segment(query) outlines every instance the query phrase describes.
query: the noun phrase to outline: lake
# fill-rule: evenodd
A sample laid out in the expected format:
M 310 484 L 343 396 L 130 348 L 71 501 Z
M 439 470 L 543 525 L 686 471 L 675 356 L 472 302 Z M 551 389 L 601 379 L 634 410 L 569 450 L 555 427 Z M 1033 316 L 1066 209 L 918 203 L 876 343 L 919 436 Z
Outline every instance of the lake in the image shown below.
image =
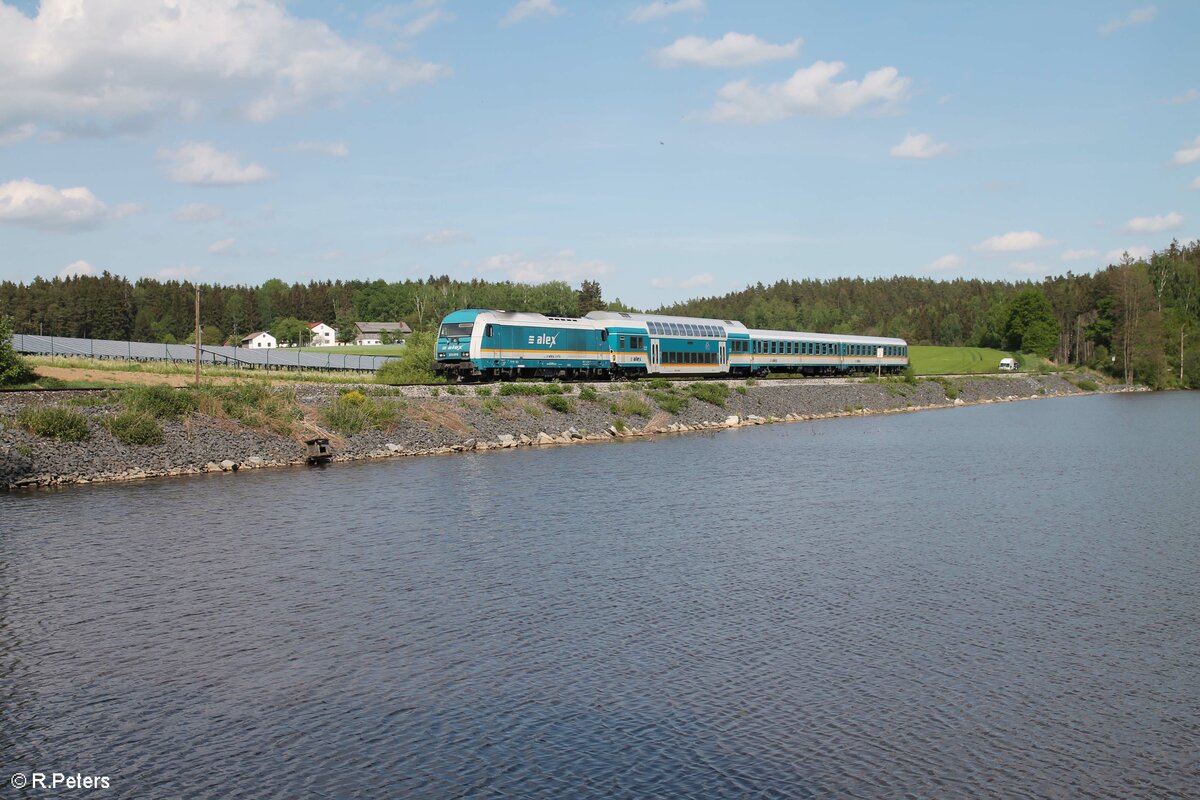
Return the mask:
M 515 450 L 0 494 L 0 764 L 8 771 L 108 776 L 118 797 L 1068 797 L 1196 797 L 1200 787 L 1200 392 L 1080 397 L 769 426 L 592 446 Z

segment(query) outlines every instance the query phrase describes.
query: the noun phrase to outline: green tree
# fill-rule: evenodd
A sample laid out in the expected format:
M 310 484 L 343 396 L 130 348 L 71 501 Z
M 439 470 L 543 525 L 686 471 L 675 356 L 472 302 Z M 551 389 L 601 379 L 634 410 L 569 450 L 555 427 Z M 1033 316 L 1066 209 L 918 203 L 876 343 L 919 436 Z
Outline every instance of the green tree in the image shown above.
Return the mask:
M 12 342 L 12 326 L 10 317 L 0 316 L 0 385 L 13 385 L 27 382 L 33 379 L 33 373 L 26 363 L 14 350 Z
M 593 310 L 605 310 L 605 305 L 602 299 L 602 290 L 598 281 L 584 280 L 577 294 L 578 314 L 581 316 Z
M 307 323 L 294 317 L 286 317 L 278 320 L 271 328 L 270 332 L 278 342 L 301 346 L 307 344 L 311 338 L 311 332 Z
M 1046 296 L 1040 289 L 1030 287 L 1019 292 L 1009 304 L 1004 330 L 1005 344 L 1008 349 L 1050 357 L 1057 343 L 1059 329 L 1053 308 Z

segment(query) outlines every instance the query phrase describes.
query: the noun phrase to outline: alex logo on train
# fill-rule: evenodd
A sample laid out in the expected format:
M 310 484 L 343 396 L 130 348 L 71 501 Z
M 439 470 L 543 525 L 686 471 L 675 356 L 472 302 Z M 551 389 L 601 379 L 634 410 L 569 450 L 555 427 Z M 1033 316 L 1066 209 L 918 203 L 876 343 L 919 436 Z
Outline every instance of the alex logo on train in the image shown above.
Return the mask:
M 545 346 L 554 347 L 555 345 L 558 333 L 552 336 L 548 334 L 541 334 L 535 336 L 531 334 L 528 338 L 528 344 L 547 345 Z

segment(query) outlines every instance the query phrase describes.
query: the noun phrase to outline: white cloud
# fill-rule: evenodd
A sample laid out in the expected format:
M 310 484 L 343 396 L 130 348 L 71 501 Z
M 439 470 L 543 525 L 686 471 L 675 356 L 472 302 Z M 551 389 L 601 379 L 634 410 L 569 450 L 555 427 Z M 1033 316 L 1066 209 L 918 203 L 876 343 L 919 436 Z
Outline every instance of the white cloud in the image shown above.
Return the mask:
M 1105 259 L 1110 263 L 1114 264 L 1120 262 L 1126 252 L 1135 260 L 1144 259 L 1153 253 L 1152 248 L 1142 245 L 1136 245 L 1111 250 L 1105 255 Z
M 0 185 L 0 220 L 44 230 L 76 231 L 97 227 L 108 219 L 124 215 L 131 206 L 120 206 L 117 211 L 112 211 L 88 189 L 84 187 L 58 189 L 52 186 L 39 184 L 27 178 L 13 181 Z
M 1145 24 L 1150 22 L 1156 17 L 1156 9 L 1153 5 L 1135 9 L 1123 18 L 1112 20 L 1100 26 L 1099 31 L 1103 34 L 1108 34 L 1122 28 L 1140 24 Z
M 1054 241 L 1045 239 L 1040 233 L 1032 231 L 1023 231 L 1021 232 L 1011 232 L 989 238 L 974 247 L 974 249 L 987 252 L 1018 252 L 1031 250 L 1055 244 Z
M 564 9 L 558 6 L 551 0 L 520 0 L 506 14 L 499 23 L 503 26 L 509 26 L 534 17 L 542 16 L 555 17 L 564 13 Z
M 446 67 L 416 59 L 400 61 L 374 45 L 348 41 L 321 21 L 297 18 L 278 0 L 107 0 L 93 4 L 72 0 L 43 0 L 32 18 L 13 6 L 0 1 L 0 131 L 16 125 L 32 124 L 70 134 L 102 135 L 147 129 L 162 121 L 212 116 L 264 121 L 288 112 L 328 104 L 365 88 L 380 87 L 393 91 L 450 74 Z
M 607 263 L 599 260 L 579 260 L 573 250 L 563 250 L 540 258 L 528 258 L 518 254 L 501 254 L 490 257 L 481 264 L 477 271 L 481 273 L 495 271 L 503 272 L 510 280 L 529 283 L 539 283 L 556 280 L 574 282 L 585 279 L 592 279 L 613 272 L 613 267 Z
M 15 124 L 4 128 L 0 128 L 0 147 L 15 144 L 23 141 L 31 137 L 36 131 L 36 126 L 31 123 L 24 123 L 22 124 Z
M 935 260 L 924 267 L 924 272 L 935 272 L 946 271 L 956 269 L 962 266 L 964 262 L 962 258 L 955 254 L 947 254 Z
M 346 157 L 349 153 L 348 145 L 343 141 L 329 142 L 311 141 L 303 141 L 277 149 L 284 152 L 311 153 L 316 153 L 339 157 Z
M 426 246 L 436 246 L 467 242 L 471 241 L 470 235 L 464 231 L 454 230 L 440 230 L 442 231 L 429 232 L 412 238 L 411 241 L 415 244 Z
M 1014 262 L 1009 265 L 1015 271 L 1022 274 L 1046 274 L 1050 271 L 1037 262 L 1031 261 L 1024 261 L 1020 262 Z
M 1200 99 L 1200 91 L 1192 87 L 1180 95 L 1169 98 L 1166 102 L 1170 104 L 1180 105 L 1190 103 Z
M 637 23 L 644 23 L 670 15 L 691 11 L 701 13 L 705 12 L 705 0 L 656 0 L 647 4 L 637 7 L 630 12 L 627 20 Z
M 94 266 L 85 260 L 77 260 L 66 267 L 58 273 L 58 277 L 65 279 L 74 277 L 95 275 L 95 270 Z
M 1122 227 L 1125 231 L 1139 233 L 1156 233 L 1168 230 L 1179 226 L 1183 221 L 1182 215 L 1176 212 L 1171 212 L 1165 215 L 1132 218 Z
M 197 185 L 236 185 L 258 182 L 270 177 L 270 173 L 260 165 L 253 163 L 242 165 L 235 154 L 221 152 L 208 143 L 188 142 L 177 148 L 160 148 L 157 155 L 160 160 L 168 163 L 168 175 L 173 182 Z
M 1177 164 L 1189 164 L 1200 160 L 1200 137 L 1197 137 L 1192 144 L 1193 145 L 1182 148 L 1174 153 L 1174 162 Z
M 176 266 L 164 268 L 159 270 L 155 273 L 155 277 L 165 280 L 182 280 L 196 275 L 201 272 L 201 268 L 196 266 L 181 264 Z
M 915 134 L 909 133 L 902 142 L 890 148 L 889 152 L 892 157 L 916 159 L 931 159 L 943 154 L 948 150 L 948 145 L 941 143 L 935 143 L 932 137 L 928 134 Z
M 1099 250 L 1091 249 L 1066 249 L 1061 256 L 1062 260 L 1069 261 L 1074 261 L 1092 259 L 1098 258 L 1101 254 Z
M 651 280 L 651 287 L 659 289 L 668 289 L 672 288 L 689 289 L 710 285 L 714 282 L 714 276 L 709 273 L 700 273 L 688 277 L 680 281 L 667 278 L 656 278 Z
M 656 62 L 663 67 L 674 67 L 684 65 L 718 67 L 741 66 L 797 57 L 804 40 L 797 38 L 786 44 L 771 44 L 752 34 L 729 32 L 719 39 L 711 41 L 700 36 L 686 36 L 655 52 Z
M 785 81 L 757 86 L 745 80 L 728 83 L 719 90 L 717 101 L 706 117 L 717 122 L 763 123 L 801 115 L 840 117 L 866 107 L 886 109 L 902 102 L 906 97 L 911 80 L 900 76 L 894 67 L 886 67 L 867 73 L 861 82 L 853 80 L 836 83 L 833 79 L 846 68 L 844 63 L 818 61 L 809 67 L 799 69 Z
M 410 38 L 420 35 L 439 23 L 453 21 L 456 17 L 442 8 L 441 0 L 413 0 L 415 1 L 385 7 L 364 17 L 362 23 L 364 29 L 377 30 L 398 31 L 403 37 Z
M 202 203 L 192 203 L 176 211 L 173 216 L 174 221 L 182 223 L 197 223 L 215 220 L 224 216 L 224 209 L 218 206 Z
M 219 255 L 226 255 L 231 253 L 236 241 L 234 238 L 227 238 L 214 242 L 207 247 L 208 253 Z

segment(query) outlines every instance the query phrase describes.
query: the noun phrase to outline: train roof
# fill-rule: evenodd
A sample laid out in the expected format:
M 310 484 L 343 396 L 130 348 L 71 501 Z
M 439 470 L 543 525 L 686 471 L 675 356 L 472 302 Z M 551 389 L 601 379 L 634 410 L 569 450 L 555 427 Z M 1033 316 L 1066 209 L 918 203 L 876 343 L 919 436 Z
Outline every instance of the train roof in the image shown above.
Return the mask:
M 798 340 L 824 342 L 845 342 L 850 343 L 894 346 L 895 345 L 906 346 L 908 342 L 899 338 L 860 336 L 858 335 L 768 330 L 764 329 L 749 329 L 748 332 L 752 338 L 764 338 L 784 340 Z
M 571 328 L 576 327 L 586 329 L 594 329 L 595 325 L 589 320 L 585 318 L 547 315 L 533 312 L 513 312 L 496 310 L 481 312 L 479 316 L 487 321 L 500 322 L 512 324 L 523 324 L 543 326 L 551 326 Z
M 593 320 L 609 322 L 646 322 L 653 321 L 665 323 L 675 323 L 722 326 L 728 330 L 744 330 L 745 326 L 741 322 L 734 320 L 637 313 L 629 312 L 599 311 L 592 311 L 584 316 Z

